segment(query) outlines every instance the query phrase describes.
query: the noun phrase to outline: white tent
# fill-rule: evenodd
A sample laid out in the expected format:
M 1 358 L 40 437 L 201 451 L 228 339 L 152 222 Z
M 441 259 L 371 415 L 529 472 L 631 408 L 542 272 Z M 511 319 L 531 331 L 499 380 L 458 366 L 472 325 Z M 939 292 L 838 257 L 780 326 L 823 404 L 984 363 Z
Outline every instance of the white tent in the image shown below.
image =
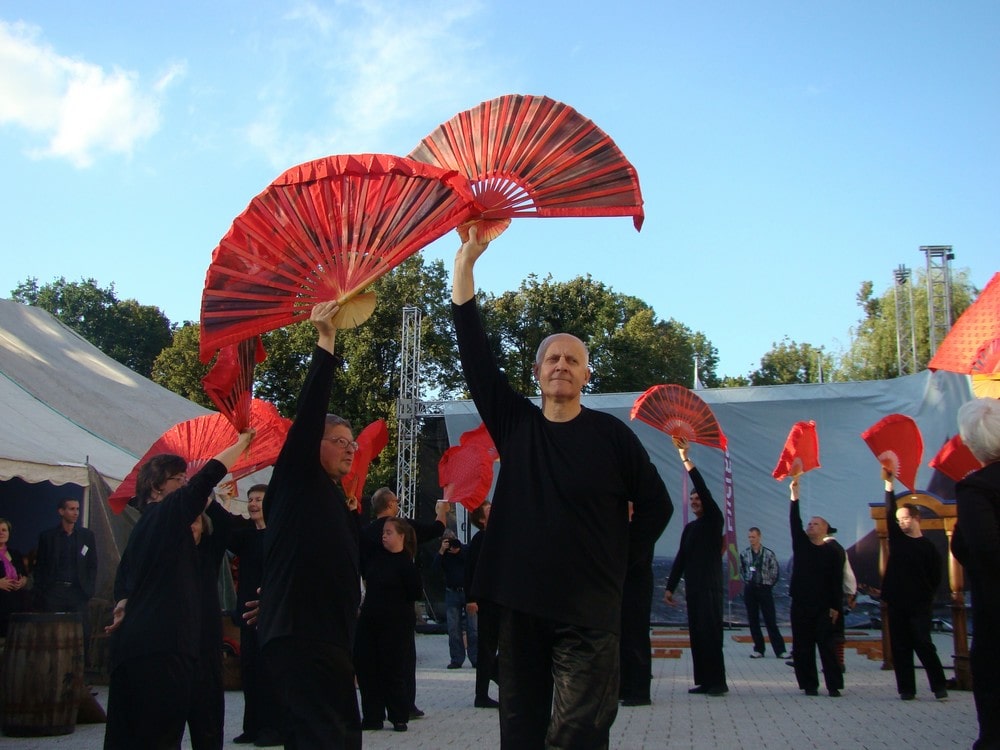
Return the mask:
M 876 381 L 698 390 L 698 395 L 711 407 L 728 439 L 734 485 L 736 538 L 741 549 L 746 545 L 746 529 L 753 525 L 762 528 L 765 544 L 775 550 L 783 561 L 790 557 L 787 481 L 780 484 L 771 477 L 790 429 L 796 421 L 816 420 L 822 466 L 802 477 L 802 516 L 822 515 L 839 529 L 838 539 L 848 548 L 874 529 L 868 504 L 883 502 L 879 464 L 859 434 L 889 413 L 900 413 L 912 417 L 920 428 L 924 443 L 924 461 L 918 476 L 918 488 L 928 489 L 935 472 L 926 465 L 946 440 L 957 432 L 956 412 L 960 405 L 971 398 L 970 378 L 948 372 L 924 372 L 887 381 Z M 582 401 L 589 408 L 608 412 L 629 423 L 644 443 L 667 486 L 675 507 L 674 517 L 656 548 L 657 556 L 671 557 L 678 547 L 686 495 L 686 475 L 668 436 L 638 421 L 630 422 L 630 410 L 639 393 L 588 395 Z M 723 500 L 723 454 L 717 450 L 694 444 L 691 455 L 720 505 Z M 481 421 L 471 400 L 443 404 L 450 444 L 458 444 L 461 433 L 476 428 Z

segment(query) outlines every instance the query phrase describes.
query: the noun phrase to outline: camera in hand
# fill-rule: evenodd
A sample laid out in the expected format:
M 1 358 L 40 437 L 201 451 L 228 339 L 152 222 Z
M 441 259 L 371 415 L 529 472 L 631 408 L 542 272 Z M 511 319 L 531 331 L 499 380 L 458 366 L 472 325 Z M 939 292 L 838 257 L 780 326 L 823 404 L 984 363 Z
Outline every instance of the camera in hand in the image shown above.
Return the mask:
M 461 541 L 455 538 L 451 538 L 446 540 L 448 547 L 452 549 L 460 549 L 462 545 Z

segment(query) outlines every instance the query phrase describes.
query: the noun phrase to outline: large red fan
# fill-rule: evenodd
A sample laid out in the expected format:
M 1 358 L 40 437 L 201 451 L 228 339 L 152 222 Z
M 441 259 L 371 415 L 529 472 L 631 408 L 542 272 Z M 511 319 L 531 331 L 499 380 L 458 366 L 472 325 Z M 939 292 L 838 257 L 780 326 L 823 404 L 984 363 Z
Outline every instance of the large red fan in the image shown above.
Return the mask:
M 139 468 L 154 456 L 165 453 L 180 455 L 188 462 L 188 473 L 194 472 L 208 460 L 236 441 L 238 434 L 226 416 L 220 413 L 215 413 L 182 422 L 169 429 L 150 447 L 117 489 L 109 496 L 109 504 L 116 513 L 120 513 L 134 495 Z M 273 464 L 284 444 L 291 421 L 280 416 L 273 404 L 259 399 L 253 399 L 250 411 L 250 424 L 258 431 L 251 445 L 230 471 L 233 480 L 238 479 Z
M 977 298 L 958 319 L 943 340 L 928 365 L 931 370 L 944 370 L 965 374 L 991 374 L 997 370 L 998 358 L 991 358 L 991 368 L 983 361 L 994 341 L 1000 338 L 1000 273 L 996 273 Z
M 883 467 L 892 472 L 911 492 L 915 491 L 916 475 L 922 459 L 923 447 L 922 437 L 918 426 L 912 418 L 901 414 L 891 414 L 882 419 L 863 432 L 861 436 Z
M 449 502 L 459 502 L 470 511 L 474 510 L 484 502 L 492 485 L 494 457 L 480 445 L 474 443 L 469 445 L 450 446 L 443 454 L 438 466 L 439 484 L 443 489 L 443 499 Z
M 972 453 L 962 440 L 960 435 L 956 434 L 944 444 L 935 456 L 929 463 L 930 467 L 938 470 L 954 481 L 959 481 L 972 472 L 982 468 L 982 464 Z
M 790 475 L 794 477 L 816 468 L 820 468 L 818 439 L 815 420 L 796 422 L 790 431 L 777 464 L 771 475 L 777 480 L 781 481 Z
M 673 384 L 660 384 L 652 387 L 638 397 L 631 408 L 631 419 L 638 419 L 674 437 L 683 437 L 690 441 L 723 450 L 727 448 L 727 441 L 718 422 L 708 405 L 692 391 L 682 386 Z
M 492 460 L 499 460 L 499 455 L 492 438 L 489 434 L 483 422 L 478 427 L 472 430 L 463 433 L 460 437 L 459 442 L 461 446 L 478 447 L 486 451 L 490 456 Z
M 220 349 L 215 363 L 210 371 L 202 380 L 203 387 L 206 393 L 219 410 L 228 418 L 238 433 L 249 427 L 254 368 L 267 357 L 259 335 L 235 344 L 228 345 Z
M 644 216 L 637 172 L 610 137 L 592 122 L 567 105 L 542 96 L 507 95 L 484 102 L 451 118 L 426 137 L 409 155 L 413 159 L 460 172 L 469 178 L 480 214 L 474 218 L 482 223 L 480 239 L 491 240 L 501 233 L 513 217 L 588 216 L 632 216 L 636 229 L 640 229 Z
M 335 155 L 301 164 L 283 173 L 237 217 L 215 251 L 207 273 L 202 301 L 200 352 L 206 362 L 218 348 L 308 317 L 313 306 L 320 301 L 337 300 L 344 306 L 336 322 L 340 328 L 362 323 L 374 309 L 373 297 L 355 298 L 367 286 L 426 245 L 469 218 L 473 199 L 467 180 L 452 171 L 389 154 Z
M 384 450 L 388 443 L 389 436 L 386 423 L 383 419 L 379 419 L 364 428 L 356 439 L 358 447 L 355 453 L 350 471 L 340 480 L 346 496 L 359 502 L 363 492 L 371 462 L 377 456 Z M 362 511 L 361 503 L 357 502 L 358 513 Z

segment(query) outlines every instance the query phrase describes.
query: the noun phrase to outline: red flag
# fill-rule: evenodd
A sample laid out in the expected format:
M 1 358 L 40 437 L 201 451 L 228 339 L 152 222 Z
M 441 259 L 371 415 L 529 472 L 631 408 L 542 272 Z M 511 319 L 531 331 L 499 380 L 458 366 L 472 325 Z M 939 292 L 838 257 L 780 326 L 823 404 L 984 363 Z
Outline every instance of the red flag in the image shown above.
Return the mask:
M 922 436 L 916 422 L 910 417 L 899 414 L 890 414 L 864 431 L 861 435 L 883 467 L 892 472 L 911 492 L 915 491 L 917 471 L 921 462 L 923 450 Z
M 811 420 L 807 422 L 803 421 L 795 423 L 790 431 L 781 454 L 772 475 L 776 480 L 781 481 L 789 475 L 797 476 L 810 470 L 820 467 L 818 441 L 815 422 Z

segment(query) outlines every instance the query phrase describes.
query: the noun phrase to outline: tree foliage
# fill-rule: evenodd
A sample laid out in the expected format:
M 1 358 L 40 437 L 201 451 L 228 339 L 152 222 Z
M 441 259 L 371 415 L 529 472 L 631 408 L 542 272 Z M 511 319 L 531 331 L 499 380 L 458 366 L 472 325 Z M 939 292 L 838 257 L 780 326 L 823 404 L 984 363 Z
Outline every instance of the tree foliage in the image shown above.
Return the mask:
M 156 383 L 192 401 L 210 409 L 216 408 L 206 394 L 201 382 L 210 369 L 209 365 L 202 364 L 199 358 L 199 327 L 197 323 L 186 322 L 174 330 L 171 344 L 162 350 L 155 360 L 150 378 Z
M 786 337 L 779 343 L 773 344 L 772 349 L 761 358 L 761 367 L 749 375 L 749 385 L 770 385 L 821 382 L 821 372 L 824 379 L 830 379 L 834 369 L 834 358 L 824 352 L 822 348 L 817 348 L 810 344 L 791 341 Z
M 565 282 L 554 282 L 550 275 L 541 281 L 531 274 L 517 290 L 497 296 L 479 293 L 483 319 L 494 353 L 514 388 L 524 393 L 537 394 L 532 369 L 538 345 L 548 336 L 557 332 L 573 333 L 589 347 L 592 376 L 586 392 L 597 393 L 642 391 L 658 383 L 692 384 L 694 354 L 698 354 L 703 382 L 714 384 L 718 353 L 702 333 L 697 334 L 675 320 L 659 321 L 651 307 L 638 298 L 617 293 L 588 275 Z
M 11 293 L 12 300 L 39 307 L 49 312 L 113 359 L 147 377 L 151 374 L 154 361 L 163 348 L 171 344 L 171 323 L 157 307 L 142 305 L 132 299 L 118 300 L 113 283 L 102 289 L 93 278 L 83 279 L 78 282 L 68 282 L 61 277 L 40 287 L 36 278 L 30 278 L 19 284 Z

